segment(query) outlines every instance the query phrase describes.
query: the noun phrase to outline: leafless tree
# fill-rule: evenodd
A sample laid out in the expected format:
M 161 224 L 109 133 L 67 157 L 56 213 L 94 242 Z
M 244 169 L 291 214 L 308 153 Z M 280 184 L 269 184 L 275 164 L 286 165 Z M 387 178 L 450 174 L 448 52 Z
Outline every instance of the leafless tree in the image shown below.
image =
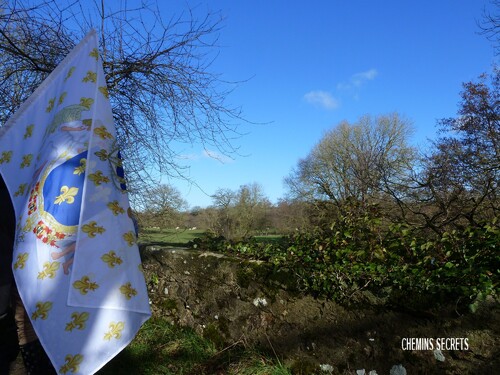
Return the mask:
M 187 177 L 186 166 L 179 157 L 183 149 L 197 143 L 227 155 L 237 152 L 233 140 L 239 136 L 238 127 L 242 120 L 240 108 L 227 105 L 227 96 L 235 86 L 222 80 L 220 75 L 212 72 L 212 63 L 218 52 L 217 39 L 223 23 L 222 17 L 217 13 L 188 10 L 177 16 L 163 17 L 155 2 L 149 4 L 133 0 L 84 2 L 69 0 L 36 0 L 30 1 L 0 0 L 0 124 L 4 123 L 92 27 L 100 33 L 100 48 L 120 145 L 125 162 L 129 186 L 132 191 L 140 191 L 159 175 Z
M 213 221 L 208 227 L 216 234 L 224 236 L 229 239 L 245 238 L 252 234 L 264 231 L 270 224 L 269 211 L 271 207 L 271 203 L 265 195 L 262 186 L 256 183 L 241 185 L 237 191 L 233 191 L 229 189 L 218 189 L 212 197 L 214 204 L 208 211 L 212 213 L 211 217 Z
M 312 150 L 307 157 L 299 161 L 297 167 L 285 180 L 292 196 L 305 198 L 310 201 L 327 199 L 340 208 L 346 201 L 355 200 L 364 204 L 383 193 L 388 182 L 395 184 L 405 172 L 414 155 L 414 149 L 408 145 L 408 139 L 412 129 L 410 122 L 397 114 L 376 117 L 364 116 L 357 122 L 353 124 L 344 121 L 326 133 L 320 141 Z
M 183 199 L 179 190 L 171 185 L 165 184 L 161 184 L 156 186 L 151 187 L 143 193 L 143 206 L 138 214 L 142 226 L 147 227 L 171 228 L 181 225 L 181 214 L 187 207 L 187 202 Z
M 482 34 L 486 36 L 493 44 L 493 46 L 497 55 L 500 54 L 500 4 L 500 0 L 491 0 L 490 3 L 496 9 L 493 13 L 485 10 L 483 14 L 483 19 L 479 22 L 479 26 Z

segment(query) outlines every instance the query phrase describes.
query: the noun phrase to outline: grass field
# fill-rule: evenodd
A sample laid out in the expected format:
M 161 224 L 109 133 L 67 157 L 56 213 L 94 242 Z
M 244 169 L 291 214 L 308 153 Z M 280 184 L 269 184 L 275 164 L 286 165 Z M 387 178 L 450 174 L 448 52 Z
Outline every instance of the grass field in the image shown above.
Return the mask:
M 102 369 L 98 373 L 98 375 L 132 374 L 153 375 L 204 375 L 217 374 L 240 375 L 291 375 L 290 371 L 279 363 L 279 360 L 270 358 L 238 343 L 226 348 L 217 348 L 211 341 L 200 336 L 190 329 L 177 327 L 160 318 L 153 318 L 146 322 L 130 345 Z
M 179 247 L 186 246 L 188 242 L 203 235 L 206 230 L 194 229 L 196 230 L 184 229 L 159 229 L 147 228 L 140 231 L 139 238 L 139 243 L 161 246 L 169 246 Z M 258 242 L 264 242 L 277 243 L 284 237 L 281 235 L 257 235 L 253 238 Z
M 206 231 L 197 229 L 198 230 L 178 229 L 157 229 L 147 228 L 140 231 L 139 236 L 139 243 L 162 246 L 184 246 L 190 241 L 200 236 Z

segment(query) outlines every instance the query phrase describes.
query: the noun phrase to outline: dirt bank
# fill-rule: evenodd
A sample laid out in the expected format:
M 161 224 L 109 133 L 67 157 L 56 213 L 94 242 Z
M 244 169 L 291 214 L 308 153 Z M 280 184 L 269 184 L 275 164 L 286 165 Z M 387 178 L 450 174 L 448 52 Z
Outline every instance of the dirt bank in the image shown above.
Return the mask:
M 485 303 L 475 314 L 458 315 L 452 306 L 441 311 L 425 314 L 417 314 L 389 309 L 374 298 L 367 297 L 367 303 L 351 307 L 341 306 L 329 300 L 317 299 L 299 292 L 294 282 L 293 271 L 275 270 L 265 264 L 247 261 L 214 253 L 193 250 L 150 248 L 143 250 L 143 261 L 154 313 L 169 319 L 172 323 L 191 327 L 204 336 L 209 338 L 221 348 L 239 342 L 250 345 L 257 344 L 291 366 L 297 374 L 319 373 L 320 365 L 330 374 L 355 374 L 358 369 L 375 370 L 378 375 L 389 374 L 395 365 L 402 365 L 409 374 L 500 374 L 500 305 L 492 302 Z

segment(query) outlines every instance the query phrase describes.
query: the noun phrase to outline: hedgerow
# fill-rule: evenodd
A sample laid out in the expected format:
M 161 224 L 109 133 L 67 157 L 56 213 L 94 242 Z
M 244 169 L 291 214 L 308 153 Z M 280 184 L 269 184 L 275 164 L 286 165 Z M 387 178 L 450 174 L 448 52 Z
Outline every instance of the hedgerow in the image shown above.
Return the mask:
M 402 224 L 385 226 L 379 218 L 373 218 L 368 216 L 358 218 L 342 217 L 328 227 L 317 227 L 307 232 L 298 232 L 283 238 L 280 242 L 269 243 L 252 240 L 228 241 L 221 237 L 206 236 L 193 244 L 208 250 L 235 253 L 241 256 L 266 260 L 276 267 L 293 270 L 304 292 L 342 302 L 359 301 L 363 291 L 368 291 L 388 304 L 405 305 L 415 309 L 423 309 L 451 302 L 456 303 L 457 307 L 468 307 L 473 310 L 477 307 L 477 303 L 488 296 L 498 299 L 498 292 L 500 269 L 500 231 L 496 220 L 460 231 L 450 230 L 438 236 L 430 236 Z

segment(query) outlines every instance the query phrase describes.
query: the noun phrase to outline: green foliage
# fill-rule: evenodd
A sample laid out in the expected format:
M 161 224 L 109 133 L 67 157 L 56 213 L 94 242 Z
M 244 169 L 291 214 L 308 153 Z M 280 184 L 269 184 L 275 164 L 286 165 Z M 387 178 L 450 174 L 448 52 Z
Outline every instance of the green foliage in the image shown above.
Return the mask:
M 232 253 L 252 259 L 257 259 L 268 260 L 276 254 L 276 250 L 288 242 L 288 238 L 277 236 L 270 236 L 267 238 L 263 236 L 257 238 L 251 237 L 247 239 L 235 240 L 227 240 L 224 236 L 216 235 L 210 232 L 207 232 L 199 237 L 194 239 L 188 243 L 188 246 L 208 251 Z
M 319 296 L 325 296 L 341 302 L 360 301 L 360 291 L 367 290 L 389 304 L 403 305 L 413 309 L 423 309 L 437 306 L 442 303 L 455 302 L 461 307 L 469 306 L 473 312 L 479 301 L 487 296 L 499 297 L 500 255 L 498 248 L 500 241 L 500 231 L 496 220 L 460 231 L 453 230 L 438 236 L 415 231 L 403 224 L 385 226 L 374 210 L 367 210 L 365 215 L 343 215 L 328 228 L 317 227 L 307 232 L 297 232 L 276 242 L 258 242 L 254 240 L 237 242 L 228 241 L 221 237 L 203 237 L 198 244 L 213 251 L 231 252 L 246 257 L 267 260 L 276 267 L 292 269 L 298 277 L 303 291 Z
M 99 375 L 128 373 L 133 374 L 155 375 L 162 374 L 166 375 L 189 374 L 206 375 L 220 373 L 238 375 L 250 374 L 265 375 L 290 375 L 289 370 L 280 364 L 277 360 L 261 354 L 254 349 L 235 344 L 219 351 L 213 341 L 214 330 L 209 330 L 205 337 L 200 336 L 190 329 L 172 325 L 164 319 L 156 317 L 149 320 L 145 323 L 130 345 L 126 348 L 114 359 L 98 372 Z
M 191 330 L 171 325 L 166 320 L 155 318 L 147 321 L 131 344 L 112 361 L 99 372 L 99 374 L 136 373 L 156 375 L 157 374 L 172 374 L 186 373 L 196 366 L 209 358 L 217 352 L 211 342 L 204 339 Z

